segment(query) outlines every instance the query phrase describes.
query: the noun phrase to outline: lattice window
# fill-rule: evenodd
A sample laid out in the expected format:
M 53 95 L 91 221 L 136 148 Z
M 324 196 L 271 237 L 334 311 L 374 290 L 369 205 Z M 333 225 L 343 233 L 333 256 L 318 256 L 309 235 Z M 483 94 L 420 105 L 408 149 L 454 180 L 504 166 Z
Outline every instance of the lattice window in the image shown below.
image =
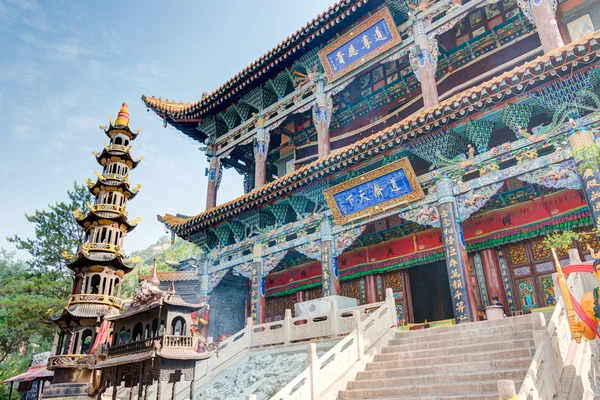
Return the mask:
M 529 261 L 526 249 L 523 243 L 510 244 L 508 248 L 509 258 L 512 265 L 522 264 Z
M 310 289 L 308 292 L 308 300 L 311 300 L 319 298 L 322 296 L 322 290 L 320 286 Z
M 386 288 L 391 288 L 395 291 L 399 290 L 403 290 L 403 282 L 402 277 L 401 270 L 395 270 L 397 271 L 392 271 L 385 274 L 385 282 Z
M 584 250 L 587 251 L 588 244 L 592 249 L 597 250 L 600 248 L 600 243 L 598 239 L 597 235 L 593 234 L 583 235 L 580 239 L 581 243 Z M 591 228 L 576 230 L 579 232 L 589 232 L 593 228 L 589 227 Z
M 531 241 L 532 256 L 535 261 L 539 261 L 549 259 L 551 255 L 550 251 L 546 248 L 543 242 L 544 238 L 545 237 L 541 236 L 536 238 Z
M 283 315 L 284 313 L 284 298 L 282 297 L 276 297 L 274 302 L 273 309 L 275 315 Z
M 295 293 L 284 297 L 284 309 L 288 309 L 292 310 L 292 314 L 294 310 L 294 305 L 296 300 L 296 296 Z
M 349 281 L 349 297 L 351 297 L 360 300 L 360 279 L 356 279 Z
M 542 294 L 545 302 L 545 306 L 556 306 L 556 299 L 554 289 L 554 282 L 551 275 L 547 275 L 542 277 L 541 277 L 540 281 L 543 292 Z
M 275 303 L 278 298 L 277 297 L 275 298 L 269 298 L 265 299 L 265 315 L 268 316 L 273 316 L 275 313 Z

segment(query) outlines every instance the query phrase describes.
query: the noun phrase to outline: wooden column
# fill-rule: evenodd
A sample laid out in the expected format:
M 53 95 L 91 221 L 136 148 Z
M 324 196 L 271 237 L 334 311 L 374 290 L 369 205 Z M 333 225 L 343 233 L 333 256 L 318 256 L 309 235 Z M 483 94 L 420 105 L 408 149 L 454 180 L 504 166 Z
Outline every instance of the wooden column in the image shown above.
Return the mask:
M 477 313 L 475 297 L 469 271 L 468 258 L 464 242 L 464 238 L 458 217 L 458 212 L 454 190 L 454 183 L 448 178 L 444 176 L 437 181 L 435 186 L 443 240 L 446 258 L 447 269 L 456 323 L 472 322 L 477 320 Z
M 208 260 L 200 260 L 201 264 L 199 268 L 200 282 L 200 297 L 208 298 L 210 287 L 210 276 L 208 272 Z M 209 333 L 210 319 L 210 310 L 206 310 L 205 312 L 207 319 L 208 324 L 200 326 L 200 333 L 205 339 L 208 338 Z
M 333 106 L 331 95 L 324 92 L 325 83 L 323 78 L 320 78 L 316 84 L 316 99 L 313 108 L 313 122 L 317 131 L 318 137 L 318 157 L 321 158 L 327 156 L 330 152 L 330 143 L 329 128 L 332 116 Z
M 369 275 L 365 277 L 366 296 L 366 300 L 367 304 L 376 303 L 378 300 L 376 284 L 375 280 L 375 276 L 371 275 Z
M 331 221 L 327 218 L 321 223 L 321 252 L 322 274 L 322 297 L 337 295 L 339 295 L 340 291 L 339 276 L 337 262 L 337 257 L 334 256 L 335 239 L 331 232 Z
M 251 268 L 251 284 L 250 291 L 251 309 L 250 311 L 253 324 L 255 325 L 264 323 L 265 317 L 265 280 L 263 276 L 262 244 L 254 244 L 254 257 Z
M 269 143 L 269 132 L 264 128 L 265 120 L 263 116 L 259 116 L 256 123 L 257 129 L 257 133 L 254 142 L 255 172 L 254 188 L 259 188 L 265 185 L 266 181 L 266 165 Z
M 217 203 L 217 193 L 221 178 L 221 164 L 219 158 L 213 155 L 210 160 L 208 171 L 208 183 L 207 192 L 206 209 L 208 210 L 215 207 Z
M 421 85 L 424 107 L 426 109 L 434 106 L 439 103 L 437 84 L 435 75 L 437 67 L 437 61 L 438 53 L 437 40 L 428 38 L 425 31 L 425 25 L 422 21 L 418 21 L 413 25 L 414 43 L 414 47 L 411 48 L 409 55 L 411 65 L 415 74 Z
M 563 46 L 564 44 L 555 15 L 557 7 L 557 0 L 530 0 L 522 3 L 526 8 L 529 3 L 530 13 L 536 26 L 544 52 L 546 54 L 555 49 Z M 529 13 L 525 12 L 526 16 Z
M 295 301 L 296 303 L 300 303 L 304 301 L 304 292 L 301 290 L 300 290 L 295 293 Z
M 483 270 L 490 305 L 493 305 L 493 298 L 496 297 L 499 299 L 500 303 L 504 305 L 506 315 L 510 314 L 507 307 L 508 306 L 501 273 L 497 251 L 494 249 L 487 249 L 480 251 L 480 254 Z

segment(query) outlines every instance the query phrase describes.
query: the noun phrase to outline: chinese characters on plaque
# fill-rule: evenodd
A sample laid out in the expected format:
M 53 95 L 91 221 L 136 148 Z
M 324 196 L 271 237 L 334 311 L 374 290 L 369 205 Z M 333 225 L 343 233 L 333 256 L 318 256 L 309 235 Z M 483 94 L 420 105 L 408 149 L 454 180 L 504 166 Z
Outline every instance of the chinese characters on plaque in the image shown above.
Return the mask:
M 409 161 L 405 158 L 328 189 L 324 193 L 328 203 L 338 224 L 343 224 L 362 216 L 369 215 L 375 212 L 381 212 L 398 205 L 421 199 L 424 195 Z
M 400 39 L 391 15 L 387 9 L 383 9 L 327 47 L 319 52 L 320 59 L 329 78 L 333 80 L 352 70 L 399 43 Z

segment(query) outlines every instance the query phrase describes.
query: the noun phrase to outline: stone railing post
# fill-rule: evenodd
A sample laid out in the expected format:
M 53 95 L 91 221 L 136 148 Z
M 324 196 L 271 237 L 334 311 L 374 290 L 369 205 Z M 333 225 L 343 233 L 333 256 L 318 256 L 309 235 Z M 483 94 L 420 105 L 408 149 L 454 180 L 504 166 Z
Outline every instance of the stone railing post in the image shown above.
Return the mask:
M 353 316 L 355 320 L 356 325 L 357 337 L 357 348 L 358 360 L 362 360 L 364 357 L 364 346 L 363 325 L 361 319 L 361 313 L 358 309 L 353 311 Z
M 291 322 L 292 317 L 291 310 L 286 308 L 285 312 L 283 324 L 284 334 L 284 344 L 289 344 L 290 342 L 292 326 L 292 320 Z
M 331 301 L 330 299 L 330 311 L 329 315 L 330 323 L 330 328 L 331 336 L 332 338 L 336 338 L 338 334 L 337 313 L 337 304 L 336 300 L 332 299 Z
M 320 396 L 319 390 L 318 373 L 320 368 L 318 359 L 316 351 L 316 344 L 311 342 L 308 346 L 308 355 L 307 362 L 309 370 L 310 390 L 311 395 L 310 398 L 312 400 L 318 400 Z
M 252 328 L 253 322 L 252 317 L 248 317 L 247 319 L 246 328 L 247 344 L 248 342 L 247 348 L 250 348 L 252 345 L 252 332 L 253 326 Z
M 251 394 L 247 394 L 246 396 L 246 400 L 257 400 L 257 399 L 256 395 Z
M 395 305 L 395 301 L 392 288 L 386 288 L 386 299 L 385 297 L 386 304 L 389 308 L 389 312 L 391 317 L 391 325 L 389 326 L 397 326 L 397 318 Z
M 497 386 L 498 390 L 499 400 L 507 400 L 516 399 L 517 395 L 515 385 L 512 380 L 497 380 Z

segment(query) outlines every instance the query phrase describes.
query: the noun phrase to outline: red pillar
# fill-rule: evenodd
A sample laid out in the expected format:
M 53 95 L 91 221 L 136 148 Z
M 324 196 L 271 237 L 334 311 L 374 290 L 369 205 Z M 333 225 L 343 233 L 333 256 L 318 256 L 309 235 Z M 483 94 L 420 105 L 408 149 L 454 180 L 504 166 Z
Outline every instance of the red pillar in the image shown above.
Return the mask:
M 218 187 L 220 182 L 220 177 L 221 169 L 220 162 L 218 158 L 213 156 L 210 161 L 208 173 L 208 184 L 207 191 L 206 210 L 212 209 L 216 206 L 217 198 Z
M 484 276 L 486 284 L 489 299 L 491 305 L 493 297 L 498 297 L 499 301 L 504 305 L 505 312 L 508 316 L 507 301 L 500 269 L 497 252 L 495 249 L 485 249 L 480 252 Z
M 366 304 L 376 303 L 378 300 L 376 284 L 375 280 L 375 276 L 371 275 L 365 277 L 366 300 Z
M 299 303 L 304 302 L 304 292 L 302 290 L 295 292 L 296 299 L 296 303 Z

